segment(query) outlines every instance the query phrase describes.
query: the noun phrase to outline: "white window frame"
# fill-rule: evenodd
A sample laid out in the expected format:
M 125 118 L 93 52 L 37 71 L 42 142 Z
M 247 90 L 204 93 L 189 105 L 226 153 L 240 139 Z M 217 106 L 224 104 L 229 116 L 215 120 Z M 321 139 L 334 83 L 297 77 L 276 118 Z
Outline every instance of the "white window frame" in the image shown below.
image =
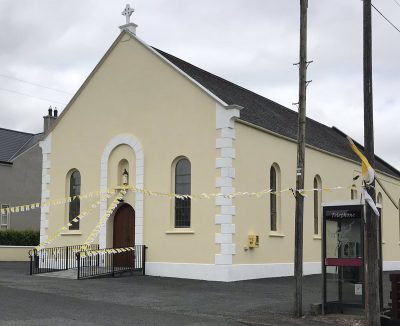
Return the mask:
M 8 230 L 10 227 L 10 212 L 8 211 L 5 213 L 7 217 L 6 219 L 7 223 L 5 225 L 3 222 L 3 213 L 1 213 L 0 218 L 0 231 L 4 230 Z M 10 207 L 8 204 L 1 204 L 1 209 L 6 209 Z

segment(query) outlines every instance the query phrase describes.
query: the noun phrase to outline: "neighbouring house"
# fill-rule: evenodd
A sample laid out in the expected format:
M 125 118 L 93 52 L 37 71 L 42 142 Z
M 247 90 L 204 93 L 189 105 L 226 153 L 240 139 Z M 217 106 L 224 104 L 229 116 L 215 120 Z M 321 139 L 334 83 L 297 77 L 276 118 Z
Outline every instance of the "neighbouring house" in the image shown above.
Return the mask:
M 0 200 L 1 209 L 0 230 L 40 230 L 40 210 L 34 208 L 28 212 L 10 212 L 7 208 L 33 203 L 37 203 L 41 201 L 42 172 L 42 151 L 39 144 L 43 137 L 43 133 L 34 134 L 0 128 Z M 49 108 L 49 115 L 44 118 L 44 127 L 46 132 L 56 118 Z
M 190 194 L 215 193 L 229 194 L 235 191 L 252 192 L 264 189 L 284 190 L 295 186 L 297 122 L 297 113 L 266 98 L 201 69 L 187 62 L 148 45 L 136 36 L 136 25 L 129 22 L 121 28 L 121 33 L 72 99 L 41 143 L 43 153 L 42 200 L 72 197 L 121 185 L 125 182 L 138 188 L 167 193 Z M 295 200 L 289 191 L 279 196 L 272 194 L 256 197 L 219 198 L 193 200 L 175 199 L 129 191 L 102 228 L 96 241 L 103 248 L 147 244 L 146 274 L 153 275 L 210 280 L 231 281 L 293 274 Z M 343 133 L 308 118 L 305 181 L 305 189 L 339 186 L 361 186 L 360 181 L 352 178 L 360 173 L 359 159 L 352 152 Z M 319 273 L 321 269 L 321 202 L 360 200 L 360 192 L 347 188 L 328 191 L 315 191 L 305 199 L 304 232 L 304 274 Z M 399 230 L 399 213 L 377 184 L 383 218 L 383 253 L 385 269 L 400 269 Z M 93 203 L 88 199 L 41 208 L 41 241 L 45 240 Z M 110 200 L 103 200 L 92 216 L 73 224 L 52 243 L 53 247 L 82 244 L 107 210 Z M 400 172 L 377 156 L 376 163 L 377 175 L 398 203 L 400 196 Z M 258 248 L 249 249 L 249 235 L 259 235 Z

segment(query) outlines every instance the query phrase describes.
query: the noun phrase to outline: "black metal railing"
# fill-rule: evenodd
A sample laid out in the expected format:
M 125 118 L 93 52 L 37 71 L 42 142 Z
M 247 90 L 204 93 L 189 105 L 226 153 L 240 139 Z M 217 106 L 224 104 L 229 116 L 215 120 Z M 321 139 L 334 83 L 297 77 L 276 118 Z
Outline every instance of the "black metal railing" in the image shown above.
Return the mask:
M 71 269 L 77 267 L 76 253 L 80 251 L 82 247 L 81 245 L 75 245 L 73 246 L 58 247 L 50 248 L 46 248 L 38 250 L 34 249 L 29 251 L 30 263 L 30 275 L 44 273 L 52 272 Z M 91 250 L 95 250 L 99 248 L 99 244 L 93 244 L 88 246 Z
M 128 272 L 137 272 L 145 276 L 145 260 L 147 247 L 143 245 L 136 245 L 133 250 L 117 252 L 111 252 L 110 249 L 119 249 L 117 248 L 108 248 L 100 251 L 88 250 L 77 252 L 76 254 L 78 273 L 78 279 L 83 279 L 110 275 L 113 277 L 117 274 Z
M 391 286 L 390 296 L 391 302 L 389 302 L 390 310 L 390 316 L 393 320 L 400 321 L 400 273 L 394 273 L 389 275 Z

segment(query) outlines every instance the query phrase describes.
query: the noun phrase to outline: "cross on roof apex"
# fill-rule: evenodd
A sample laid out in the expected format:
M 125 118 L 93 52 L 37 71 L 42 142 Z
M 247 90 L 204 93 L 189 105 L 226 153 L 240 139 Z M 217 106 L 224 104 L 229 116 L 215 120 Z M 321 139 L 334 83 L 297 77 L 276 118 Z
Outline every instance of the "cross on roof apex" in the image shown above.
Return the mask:
M 136 35 L 136 29 L 137 25 L 129 20 L 132 14 L 135 10 L 128 4 L 126 4 L 126 6 L 124 10 L 123 10 L 121 14 L 126 17 L 126 24 L 121 26 L 120 27 L 121 30 L 126 30 L 130 32 L 135 35 Z
M 126 24 L 129 24 L 130 22 L 130 17 L 134 11 L 134 8 L 131 8 L 129 4 L 126 4 L 126 6 L 124 10 L 123 10 L 121 14 L 126 17 Z

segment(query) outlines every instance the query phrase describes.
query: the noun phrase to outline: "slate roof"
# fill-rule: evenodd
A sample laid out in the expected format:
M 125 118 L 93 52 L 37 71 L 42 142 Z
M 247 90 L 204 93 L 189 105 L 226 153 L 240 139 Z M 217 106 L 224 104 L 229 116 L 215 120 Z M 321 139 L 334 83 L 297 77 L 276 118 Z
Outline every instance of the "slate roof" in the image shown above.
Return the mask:
M 32 134 L 8 129 L 0 128 L 0 161 L 3 162 L 11 163 L 15 157 L 22 153 L 36 144 L 42 139 L 42 133 L 36 134 Z
M 157 52 L 192 78 L 212 93 L 229 105 L 236 104 L 243 107 L 240 114 L 240 119 L 271 131 L 278 134 L 292 139 L 297 141 L 297 127 L 298 113 L 264 97 L 244 88 L 206 71 L 165 52 L 158 49 L 154 48 Z M 307 117 L 306 132 L 306 143 L 309 145 L 343 157 L 358 161 L 358 157 L 354 154 L 350 148 L 345 134 L 335 127 L 329 127 Z M 378 157 L 376 155 L 376 169 L 394 176 L 400 178 L 400 172 L 396 169 Z M 359 148 L 364 148 L 358 144 Z

